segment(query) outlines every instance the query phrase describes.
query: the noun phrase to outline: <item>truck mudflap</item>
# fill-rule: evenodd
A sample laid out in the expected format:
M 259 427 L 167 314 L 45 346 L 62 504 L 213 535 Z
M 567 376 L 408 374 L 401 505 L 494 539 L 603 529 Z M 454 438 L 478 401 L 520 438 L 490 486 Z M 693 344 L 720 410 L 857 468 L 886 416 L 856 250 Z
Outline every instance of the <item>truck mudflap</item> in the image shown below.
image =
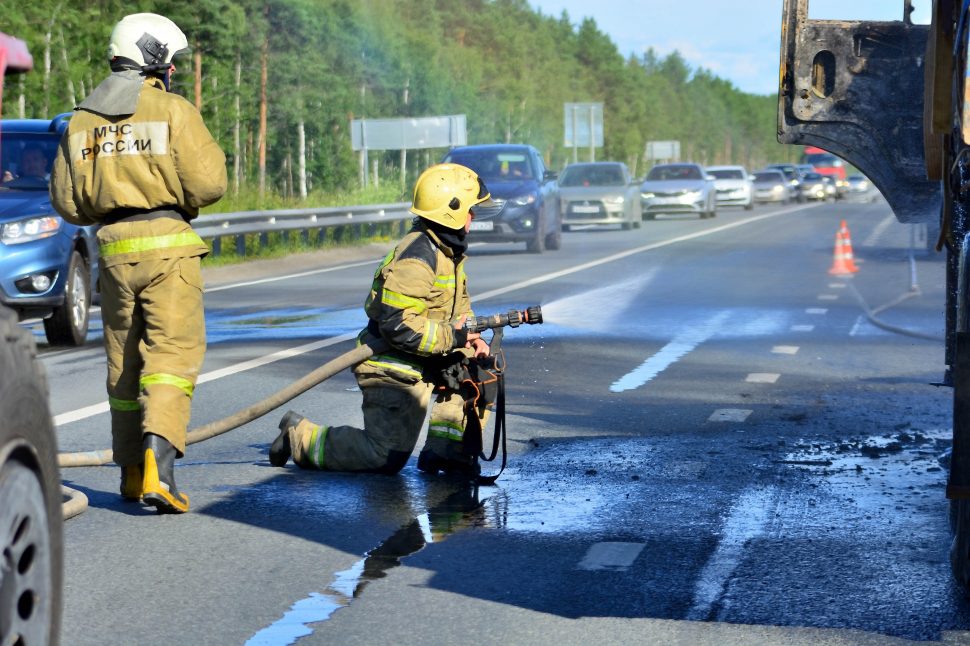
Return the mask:
M 898 21 L 858 21 L 814 20 L 808 18 L 808 0 L 785 0 L 782 25 L 778 115 L 778 139 L 781 143 L 815 145 L 841 157 L 864 172 L 880 190 L 900 222 L 937 222 L 942 204 L 941 182 L 928 180 L 924 144 L 924 81 L 929 25 L 914 25 L 909 19 L 910 1 L 901 2 L 901 12 L 906 18 Z

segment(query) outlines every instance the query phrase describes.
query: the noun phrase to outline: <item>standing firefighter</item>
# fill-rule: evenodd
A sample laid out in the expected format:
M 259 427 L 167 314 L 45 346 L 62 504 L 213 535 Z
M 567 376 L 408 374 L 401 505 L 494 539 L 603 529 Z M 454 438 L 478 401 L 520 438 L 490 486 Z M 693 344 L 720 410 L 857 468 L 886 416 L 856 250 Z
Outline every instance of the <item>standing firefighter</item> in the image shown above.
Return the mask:
M 188 49 L 186 36 L 171 20 L 156 14 L 142 13 L 126 16 L 114 28 L 108 45 L 112 73 L 80 104 L 63 137 L 52 173 L 51 200 L 64 219 L 80 225 L 99 223 L 102 311 L 108 369 L 107 388 L 111 412 L 114 461 L 121 466 L 121 496 L 131 500 L 142 500 L 164 514 L 188 511 L 189 497 L 177 490 L 174 479 L 174 459 L 183 456 L 192 395 L 206 350 L 200 262 L 208 249 L 189 224 L 201 207 L 217 202 L 227 187 L 225 155 L 209 133 L 198 111 L 184 98 L 168 92 L 173 56 Z
M 270 448 L 270 462 L 283 467 L 291 455 L 299 468 L 396 474 L 404 467 L 417 442 L 441 368 L 450 361 L 471 355 L 488 356 L 488 346 L 478 333 L 465 331 L 463 322 L 473 315 L 464 272 L 467 233 L 473 217 L 472 208 L 491 204 L 487 190 L 474 171 L 456 164 L 439 164 L 424 171 L 416 183 L 411 211 L 417 217 L 411 230 L 384 259 L 377 270 L 364 308 L 369 322 L 358 338 L 359 343 L 382 338 L 391 348 L 356 366 L 354 372 L 363 396 L 364 430 L 348 426 L 319 426 L 290 410 L 280 422 L 280 434 Z M 462 440 L 467 416 L 463 397 L 453 390 L 439 390 L 431 414 L 427 441 L 419 457 L 418 468 L 431 473 L 442 471 L 469 476 L 479 475 L 477 455 L 464 450 Z

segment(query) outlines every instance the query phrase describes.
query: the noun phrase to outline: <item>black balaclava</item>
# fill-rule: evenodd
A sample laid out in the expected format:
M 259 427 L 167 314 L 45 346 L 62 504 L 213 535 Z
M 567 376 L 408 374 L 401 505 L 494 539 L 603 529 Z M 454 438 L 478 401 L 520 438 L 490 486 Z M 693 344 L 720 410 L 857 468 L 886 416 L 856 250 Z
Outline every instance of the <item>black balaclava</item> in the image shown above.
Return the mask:
M 456 230 L 445 227 L 437 223 L 422 218 L 421 220 L 427 228 L 434 232 L 439 239 L 452 250 L 456 259 L 464 255 L 468 248 L 468 244 L 464 227 Z

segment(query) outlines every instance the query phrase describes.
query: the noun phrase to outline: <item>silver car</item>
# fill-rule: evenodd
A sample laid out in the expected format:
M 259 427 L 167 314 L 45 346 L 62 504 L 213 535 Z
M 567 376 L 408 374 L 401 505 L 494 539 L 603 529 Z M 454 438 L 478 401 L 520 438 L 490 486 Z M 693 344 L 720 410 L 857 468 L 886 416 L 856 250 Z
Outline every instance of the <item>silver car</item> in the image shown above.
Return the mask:
M 559 176 L 558 182 L 563 228 L 567 232 L 572 225 L 619 224 L 622 229 L 638 228 L 641 222 L 640 192 L 625 163 L 604 161 L 600 162 L 576 163 L 568 165 Z
M 642 218 L 646 220 L 652 220 L 660 213 L 692 213 L 704 218 L 712 218 L 716 216 L 716 193 L 714 177 L 706 173 L 700 165 L 691 163 L 660 164 L 651 169 L 641 187 Z
M 790 186 L 784 174 L 779 170 L 763 170 L 755 173 L 753 181 L 754 195 L 754 199 L 755 203 L 760 204 L 777 202 L 783 204 L 787 204 L 790 200 Z
M 743 166 L 709 166 L 704 170 L 715 178 L 716 197 L 718 206 L 740 206 L 748 210 L 753 209 L 753 188 L 751 176 Z

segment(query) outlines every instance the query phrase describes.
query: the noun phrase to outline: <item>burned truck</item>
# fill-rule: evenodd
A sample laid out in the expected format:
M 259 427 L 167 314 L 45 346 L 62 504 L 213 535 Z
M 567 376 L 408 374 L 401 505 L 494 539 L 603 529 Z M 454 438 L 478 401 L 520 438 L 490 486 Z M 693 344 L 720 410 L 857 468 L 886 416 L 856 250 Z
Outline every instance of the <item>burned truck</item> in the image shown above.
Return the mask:
M 901 1 L 899 20 L 872 21 L 824 20 L 809 18 L 809 0 L 784 0 L 781 40 L 777 139 L 782 143 L 818 146 L 842 158 L 864 172 L 881 191 L 900 223 L 927 223 L 934 250 L 946 256 L 945 350 L 942 383 L 953 391 L 953 443 L 946 490 L 953 536 L 949 557 L 955 579 L 970 592 L 970 257 L 970 84 L 967 79 L 970 32 L 970 0 L 932 0 L 929 24 L 913 24 L 913 0 Z

